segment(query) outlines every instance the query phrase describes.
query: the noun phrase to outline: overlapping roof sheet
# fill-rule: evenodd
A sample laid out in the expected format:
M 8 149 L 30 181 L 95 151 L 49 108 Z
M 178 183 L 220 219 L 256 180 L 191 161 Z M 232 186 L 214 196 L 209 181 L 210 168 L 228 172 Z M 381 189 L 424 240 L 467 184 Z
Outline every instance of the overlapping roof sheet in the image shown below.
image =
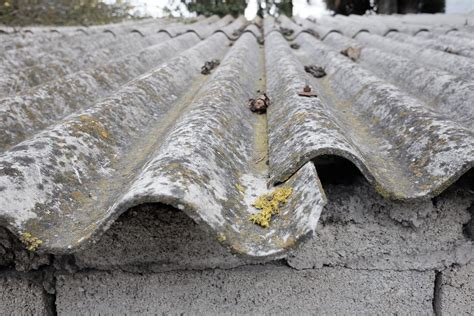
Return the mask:
M 1 49 L 0 107 L 0 217 L 4 225 L 30 248 L 45 252 L 62 253 L 74 252 L 98 238 L 118 216 L 134 205 L 153 202 L 167 203 L 185 212 L 222 243 L 237 253 L 257 258 L 278 257 L 314 231 L 326 200 L 317 173 L 317 168 L 331 168 L 330 159 L 335 156 L 350 160 L 384 197 L 403 200 L 429 198 L 438 194 L 473 167 L 474 153 L 473 19 L 468 16 L 422 16 L 329 17 L 316 22 L 291 20 L 285 16 L 249 22 L 242 18 L 212 17 L 189 24 L 168 20 L 152 20 L 89 28 L 35 28 L 18 33 L 3 28 Z M 252 204 L 260 195 L 272 191 L 277 186 L 292 187 L 292 194 L 268 228 L 262 228 L 248 220 L 257 211 Z M 264 92 L 271 98 L 271 104 L 265 116 L 248 111 L 246 102 Z M 327 75 L 318 79 L 305 71 L 307 64 L 323 67 Z M 208 75 L 200 74 L 204 62 L 220 59 L 220 65 Z M 300 96 L 305 85 L 309 85 L 318 97 Z M 340 53 L 352 49 L 355 55 Z

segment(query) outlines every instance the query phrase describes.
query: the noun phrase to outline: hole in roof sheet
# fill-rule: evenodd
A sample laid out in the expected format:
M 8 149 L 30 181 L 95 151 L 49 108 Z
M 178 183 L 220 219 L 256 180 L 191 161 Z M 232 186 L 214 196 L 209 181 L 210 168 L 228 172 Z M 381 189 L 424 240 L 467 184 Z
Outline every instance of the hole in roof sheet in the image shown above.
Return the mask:
M 323 186 L 330 184 L 337 184 L 348 185 L 353 183 L 359 178 L 363 177 L 362 173 L 359 170 L 353 163 L 346 159 L 338 156 L 328 155 L 324 155 L 318 157 L 313 160 L 313 162 L 316 168 L 318 176 Z

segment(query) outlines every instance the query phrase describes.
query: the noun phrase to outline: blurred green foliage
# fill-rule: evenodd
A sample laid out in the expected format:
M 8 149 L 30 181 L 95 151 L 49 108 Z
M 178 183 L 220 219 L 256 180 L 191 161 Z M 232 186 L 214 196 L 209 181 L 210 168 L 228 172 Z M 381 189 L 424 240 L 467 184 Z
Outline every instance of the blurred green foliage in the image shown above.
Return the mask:
M 373 10 L 378 13 L 385 14 L 392 14 L 399 13 L 397 14 L 416 13 L 430 13 L 445 12 L 445 0 L 372 0 L 374 1 L 366 0 L 324 0 L 328 8 L 338 14 L 348 15 L 351 14 L 357 14 L 361 15 L 370 10 Z
M 185 0 L 181 0 L 182 3 L 186 4 L 189 11 L 202 15 L 208 16 L 215 15 L 223 16 L 230 14 L 234 16 L 243 15 L 248 2 L 248 0 L 191 0 L 193 1 Z M 258 6 L 258 15 L 262 17 L 266 15 L 270 15 L 275 16 L 275 15 L 284 14 L 291 17 L 293 5 L 291 0 L 257 0 Z
M 129 12 L 132 8 L 124 2 L 118 1 L 114 4 L 106 4 L 98 0 L 0 0 L 0 24 L 15 26 L 30 25 L 87 25 L 111 23 L 120 21 L 130 16 Z
M 243 13 L 247 5 L 246 0 L 234 0 L 230 1 L 214 0 L 197 0 L 191 2 L 187 4 L 188 10 L 191 12 L 195 12 L 199 15 L 211 16 L 215 14 L 220 16 L 224 16 L 230 14 L 235 17 Z M 183 4 L 187 1 L 182 0 Z

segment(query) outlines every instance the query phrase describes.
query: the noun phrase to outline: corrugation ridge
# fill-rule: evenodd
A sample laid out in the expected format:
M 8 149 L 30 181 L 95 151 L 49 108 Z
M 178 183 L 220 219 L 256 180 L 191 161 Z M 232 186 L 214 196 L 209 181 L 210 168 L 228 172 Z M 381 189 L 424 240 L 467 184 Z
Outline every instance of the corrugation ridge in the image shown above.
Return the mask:
M 391 32 L 399 32 L 414 35 L 420 32 L 431 32 L 431 27 L 420 25 L 409 24 L 402 23 L 395 19 L 387 16 L 379 17 L 381 16 L 374 16 L 372 17 L 358 17 L 357 19 L 360 23 L 365 24 L 371 25 L 372 29 L 382 28 L 379 32 L 371 32 L 377 34 L 383 36 Z
M 474 34 L 465 32 L 460 30 L 455 30 L 457 31 L 449 31 L 451 32 L 445 34 L 448 34 L 449 36 L 453 36 L 465 39 L 474 40 Z
M 397 32 L 398 28 L 384 22 L 386 21 L 381 19 L 382 20 L 369 19 L 367 16 L 351 15 L 347 17 L 345 16 L 335 16 L 338 18 L 335 20 L 344 24 L 351 23 L 349 24 L 354 24 L 354 29 L 352 37 L 359 33 L 363 30 L 373 34 L 378 34 L 376 35 L 384 36 L 390 32 Z
M 461 39 L 457 37 L 453 36 L 443 35 L 437 35 L 430 33 L 425 32 L 417 34 L 418 39 L 420 37 L 429 40 L 430 45 L 435 45 L 435 43 L 440 42 L 444 45 L 444 49 L 450 52 L 464 56 L 474 58 L 474 39 Z
M 248 140 L 253 138 L 251 122 L 255 119 L 250 111 L 245 110 L 245 103 L 257 82 L 258 55 L 258 46 L 254 38 L 245 33 L 236 43 L 214 75 L 192 102 L 192 107 L 176 124 L 172 131 L 167 135 L 159 149 L 132 185 L 123 198 L 114 208 L 126 209 L 132 205 L 152 201 L 164 202 L 182 210 L 199 223 L 205 224 L 217 239 L 231 248 L 234 252 L 253 257 L 270 257 L 281 256 L 285 250 L 313 231 L 322 206 L 317 189 L 314 168 L 308 166 L 286 184 L 293 186 L 294 194 L 290 202 L 292 211 L 287 214 L 282 213 L 280 218 L 288 216 L 288 220 L 272 222 L 272 230 L 262 229 L 249 221 L 250 206 L 245 195 L 256 195 L 266 189 L 265 180 L 253 182 L 248 180 L 256 177 L 249 168 L 252 147 Z M 315 208 L 316 202 L 320 206 Z
M 320 35 L 312 29 L 308 27 L 305 27 L 305 24 L 301 24 L 301 25 L 297 23 L 293 20 L 283 15 L 278 18 L 278 20 L 280 23 L 280 27 L 282 27 L 293 30 L 293 34 L 289 36 L 285 36 L 289 41 L 296 39 L 300 34 L 305 33 L 315 36 L 318 39 Z M 277 30 L 280 32 L 281 34 L 281 30 Z
M 151 20 L 149 21 L 140 22 L 134 23 L 129 23 L 109 24 L 105 25 L 97 26 L 97 30 L 102 33 L 107 32 L 112 33 L 115 37 L 127 35 L 134 30 L 139 30 L 144 33 L 156 33 L 154 29 L 164 27 L 166 26 L 165 20 Z
M 253 28 L 250 30 L 247 28 L 251 27 L 252 23 L 248 22 L 243 16 L 239 16 L 239 17 L 229 24 L 214 31 L 214 33 L 218 33 L 219 32 L 225 34 L 228 39 L 234 41 L 238 39 L 244 32 L 248 32 L 251 33 L 257 38 L 258 38 L 258 34 L 253 34 Z
M 199 21 L 190 25 L 180 24 L 171 26 L 158 30 L 158 33 L 163 32 L 167 33 L 171 37 L 175 37 L 181 34 L 188 32 L 192 32 L 202 39 L 203 39 L 211 35 L 215 30 L 220 28 L 230 23 L 233 19 L 229 14 L 223 18 L 218 20 L 210 19 Z
M 257 40 L 261 41 L 261 40 L 263 37 L 261 29 L 258 24 L 252 23 L 251 23 L 244 29 L 243 33 L 248 33 L 254 36 Z
M 462 16 L 451 14 L 445 15 L 447 14 L 407 14 L 403 15 L 397 16 L 400 20 L 406 23 L 414 24 L 418 24 L 420 23 L 430 25 L 443 25 L 462 26 L 467 24 L 467 16 Z
M 327 17 L 323 18 L 320 23 L 325 26 L 329 26 L 330 27 L 341 31 L 345 35 L 352 38 L 356 36 L 361 33 L 372 33 L 376 34 L 377 32 L 372 31 L 368 26 L 349 19 L 348 18 L 344 18 L 337 16 L 339 18 Z
M 474 97 L 474 83 L 464 81 L 449 73 L 439 70 L 426 67 L 401 56 L 370 47 L 364 47 L 361 51 L 360 57 L 358 63 L 368 69 L 379 77 L 384 78 L 397 86 L 401 87 L 415 97 L 423 101 L 434 110 L 469 128 L 474 128 L 474 109 L 471 104 Z M 348 47 L 362 47 L 358 42 L 354 40 L 335 33 L 327 37 L 323 42 L 330 45 L 335 50 L 340 51 Z
M 7 187 L 1 204 L 6 206 L 2 216 L 16 235 L 26 232 L 42 240 L 42 250 L 62 253 L 76 250 L 101 234 L 119 214 L 134 204 L 153 201 L 167 203 L 182 209 L 190 216 L 210 229 L 211 233 L 236 252 L 257 257 L 279 257 L 290 247 L 313 231 L 323 204 L 314 168 L 309 164 L 288 181 L 295 191 L 280 221 L 273 222 L 273 229 L 262 235 L 263 230 L 246 219 L 250 214 L 241 192 L 225 168 L 231 168 L 236 177 L 240 177 L 241 167 L 248 158 L 247 137 L 241 137 L 252 129 L 245 128 L 249 122 L 237 118 L 240 114 L 249 117 L 253 114 L 241 110 L 259 76 L 255 69 L 258 46 L 254 38 L 247 34 L 241 37 L 208 82 L 195 97 L 188 111 L 171 106 L 198 74 L 202 61 L 215 54 L 219 43 L 226 42 L 222 34 L 214 34 L 205 45 L 199 43 L 185 59 L 184 54 L 149 75 L 131 83 L 115 96 L 105 100 L 92 109 L 69 117 L 59 125 L 35 136 L 34 140 L 25 142 L 0 157 L 1 170 L 9 169 L 0 179 L 0 185 Z M 146 133 L 149 150 L 139 151 L 128 143 Z M 29 200 L 20 205 L 12 203 L 22 195 L 8 196 L 8 190 L 27 190 Z M 154 130 L 161 137 L 165 131 L 157 131 L 163 124 L 173 126 L 164 139 L 158 140 L 150 137 Z M 40 174 L 35 179 L 22 177 L 31 172 Z M 188 138 L 203 145 L 189 147 Z M 123 163 L 115 162 L 118 154 L 125 155 Z M 206 169 L 213 163 L 222 164 L 221 168 Z M 209 213 L 209 208 L 219 208 L 223 213 Z M 215 131 L 216 140 L 209 138 L 208 131 Z M 199 188 L 204 194 L 195 195 L 193 188 Z M 16 181 L 16 189 L 8 185 L 7 181 Z M 167 117 L 170 111 L 183 118 Z M 252 183 L 242 184 L 252 190 Z M 217 200 L 205 203 L 210 196 Z M 140 173 L 141 165 L 146 162 L 146 167 Z M 221 142 L 221 138 L 236 141 Z M 119 172 L 115 178 L 109 174 Z M 125 106 L 134 103 L 133 109 Z M 128 183 L 132 183 L 132 189 L 127 188 Z M 203 164 L 202 160 L 214 159 Z M 239 76 L 243 71 L 248 76 Z M 138 171 L 140 177 L 134 181 Z M 228 46 L 222 45 L 221 52 Z
M 444 52 L 439 51 L 432 49 L 424 49 L 411 44 L 397 42 L 387 38 L 367 33 L 360 33 L 356 38 L 356 40 L 364 45 L 375 47 L 388 52 L 395 51 L 399 54 L 420 63 L 444 70 L 453 74 L 457 75 L 466 80 L 473 80 L 474 76 L 474 65 L 470 59 L 462 56 L 458 56 Z
M 74 73 L 82 68 L 88 68 L 96 66 L 107 61 L 111 58 L 116 58 L 150 46 L 149 41 L 142 38 L 133 37 L 126 42 L 120 43 L 117 45 L 87 54 L 81 54 L 77 56 L 72 56 L 63 58 L 50 56 L 52 61 L 45 61 L 45 64 L 39 64 L 29 67 L 17 69 L 12 68 L 10 73 L 7 72 L 3 78 L 0 78 L 0 94 L 7 95 L 20 92 L 25 89 L 33 87 L 37 85 L 42 84 L 59 77 Z M 157 35 L 153 38 L 155 43 L 169 38 Z
M 400 42 L 414 45 L 423 48 L 436 50 L 466 57 L 471 58 L 474 56 L 474 51 L 472 47 L 452 45 L 447 45 L 442 42 L 439 38 L 436 40 L 427 39 L 419 36 L 415 37 L 410 35 L 398 33 L 399 34 L 391 33 L 386 36 L 390 38 Z
M 69 43 L 66 39 L 60 44 L 55 42 L 51 42 L 38 45 L 29 46 L 18 49 L 7 51 L 3 53 L 1 67 L 7 70 L 13 67 L 17 68 L 22 67 L 32 66 L 39 63 L 50 61 L 54 61 L 55 58 L 67 56 L 75 56 L 85 52 L 90 52 L 104 48 L 105 49 L 111 45 L 120 45 L 120 41 L 107 35 L 102 34 L 90 38 L 86 36 L 81 35 L 81 39 L 77 38 L 73 43 Z M 130 38 L 134 38 L 134 36 L 130 34 Z M 36 59 L 41 58 L 40 61 Z
M 87 28 L 90 34 L 89 40 L 90 40 L 98 36 L 97 41 L 103 37 L 103 33 L 107 30 L 116 35 L 126 36 L 133 27 L 140 27 L 140 23 L 120 23 L 118 24 L 112 24 L 97 26 L 92 26 Z M 88 44 L 86 39 L 75 32 L 68 32 L 62 36 L 54 38 L 52 43 L 48 43 L 51 44 L 64 45 L 64 43 L 73 44 Z M 158 20 L 153 23 L 149 23 L 149 25 L 155 24 L 159 26 L 164 26 L 168 23 L 163 20 Z M 35 36 L 33 43 L 37 40 L 42 38 L 42 34 L 41 36 Z M 99 42 L 95 44 L 103 45 L 104 44 Z M 66 27 L 61 27 L 61 29 L 68 28 Z M 143 28 L 147 26 L 141 26 Z
M 371 174 L 359 158 L 356 146 L 352 144 L 350 138 L 346 137 L 332 114 L 328 111 L 318 98 L 311 98 L 301 97 L 296 94 L 309 82 L 309 78 L 304 72 L 303 67 L 289 49 L 288 44 L 276 33 L 272 33 L 266 36 L 268 92 L 273 101 L 273 106 L 268 110 L 269 122 L 269 146 L 270 184 L 282 182 L 313 158 L 314 155 L 331 154 L 338 155 L 352 161 L 372 179 Z M 314 142 L 308 142 L 309 134 L 315 128 L 315 135 L 321 135 L 319 142 L 322 146 L 318 152 L 311 152 L 304 154 L 304 148 L 310 145 L 314 145 Z M 314 124 L 314 118 L 324 122 L 324 124 Z M 311 128 L 306 124 L 311 124 Z
M 60 252 L 67 252 L 79 245 L 95 231 L 97 222 L 110 215 L 106 209 L 119 198 L 118 193 L 135 175 L 137 162 L 147 159 L 146 148 L 137 149 L 133 145 L 141 140 L 155 143 L 157 139 L 149 138 L 149 132 L 166 123 L 166 116 L 180 96 L 184 94 L 196 78 L 200 78 L 200 68 L 203 62 L 209 58 L 220 58 L 228 46 L 216 45 L 228 41 L 222 34 L 215 35 L 191 48 L 146 75 L 131 82 L 124 86 L 112 96 L 103 100 L 88 110 L 70 116 L 57 125 L 37 134 L 33 138 L 14 147 L 0 156 L 0 186 L 2 190 L 0 197 L 1 218 L 10 230 L 18 236 L 23 232 L 27 232 L 43 240 L 45 249 Z
M 307 33 L 319 38 L 319 34 L 315 33 L 315 31 L 309 28 L 304 28 L 285 16 L 281 16 L 277 19 L 273 18 L 274 17 L 264 19 L 264 31 L 265 37 L 273 32 L 277 32 L 283 35 L 282 28 L 286 31 L 291 30 L 292 34 L 286 34 L 284 35 L 287 40 L 292 41 L 302 33 Z
M 133 29 L 129 32 L 132 33 L 136 33 L 140 35 L 141 37 L 145 37 L 144 33 L 138 29 Z
M 222 18 L 214 23 L 210 25 L 212 27 L 207 27 L 200 25 L 192 28 L 188 28 L 185 32 L 195 32 L 202 38 L 206 38 L 212 34 L 216 29 L 220 29 L 232 23 L 234 19 L 231 15 L 226 15 L 226 16 Z
M 20 35 L 13 35 L 10 39 L 9 43 L 5 43 L 5 47 L 9 48 L 2 51 L 2 59 L 6 57 L 13 54 L 22 55 L 29 52 L 34 50 L 37 52 L 47 51 L 49 46 L 49 49 L 57 49 L 57 47 L 61 41 L 65 41 L 63 42 L 69 45 L 68 38 L 74 38 L 76 41 L 76 43 L 82 43 L 89 36 L 85 36 L 82 34 L 78 34 L 73 37 L 69 37 L 65 38 L 64 36 L 56 37 L 52 39 L 42 36 L 33 36 L 26 38 L 23 37 L 19 38 Z M 97 35 L 92 35 L 90 39 L 97 37 Z
M 34 133 L 73 112 L 91 105 L 99 98 L 104 97 L 126 82 L 156 66 L 200 41 L 193 35 L 184 35 L 163 43 L 148 47 L 134 54 L 128 55 L 92 69 L 81 71 L 30 90 L 16 96 L 0 99 L 0 152 L 18 143 Z
M 115 38 L 108 35 L 104 37 L 104 33 L 101 32 L 108 26 L 89 26 L 80 28 L 74 27 L 61 27 L 62 31 L 64 29 L 70 30 L 59 35 L 55 33 L 48 33 L 42 32 L 38 33 L 33 36 L 25 37 L 18 33 L 12 34 L 4 43 L 0 49 L 2 53 L 8 50 L 14 50 L 20 48 L 24 49 L 27 47 L 35 46 L 34 50 L 35 52 L 53 50 L 58 47 L 67 46 L 64 44 L 75 45 L 82 44 L 83 47 L 92 44 L 105 46 Z M 164 19 L 159 20 L 155 20 L 147 25 L 165 26 L 170 22 Z M 127 23 L 133 26 L 140 28 L 140 23 Z M 128 35 L 125 31 L 122 35 Z M 82 32 L 78 32 L 79 29 Z
M 320 39 L 323 40 L 330 34 L 333 33 L 337 33 L 342 35 L 342 31 L 338 29 L 333 28 L 318 24 L 311 22 L 307 20 L 303 20 L 305 21 L 302 21 L 303 26 L 315 32 L 319 35 Z
M 301 35 L 300 40 L 309 42 L 302 50 L 304 60 L 316 62 L 326 68 L 328 76 L 320 81 L 310 79 L 326 104 L 326 112 L 319 110 L 320 115 L 327 115 L 308 122 L 305 116 L 311 116 L 311 110 L 305 114 L 297 124 L 286 123 L 285 128 L 300 128 L 300 134 L 295 136 L 295 131 L 287 130 L 280 133 L 280 137 L 291 135 L 300 142 L 279 150 L 271 158 L 272 182 L 282 181 L 298 169 L 294 162 L 306 161 L 322 153 L 321 150 L 341 151 L 352 152 L 366 167 L 361 170 L 369 181 L 376 180 L 376 189 L 384 196 L 399 199 L 427 198 L 438 194 L 473 166 L 474 148 L 474 139 L 472 131 L 464 129 L 429 110 L 417 101 L 403 94 L 399 90 L 368 73 L 341 55 L 328 49 L 311 37 Z M 302 99 L 299 103 L 286 100 L 285 104 L 304 104 Z M 337 123 L 327 117 L 328 111 L 336 119 Z M 282 47 L 273 47 L 272 51 L 284 50 Z M 299 85 L 303 85 L 305 77 L 299 78 Z M 306 126 L 307 130 L 301 129 L 301 124 Z M 289 99 L 292 93 L 287 93 Z M 346 136 L 341 138 L 341 132 Z M 319 112 L 314 108 L 313 113 Z

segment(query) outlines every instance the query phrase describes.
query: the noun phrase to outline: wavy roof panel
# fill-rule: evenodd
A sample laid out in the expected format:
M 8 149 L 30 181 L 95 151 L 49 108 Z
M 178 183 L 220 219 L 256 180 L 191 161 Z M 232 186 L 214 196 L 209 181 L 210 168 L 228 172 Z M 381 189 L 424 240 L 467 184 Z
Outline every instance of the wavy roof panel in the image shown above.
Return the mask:
M 85 247 L 99 237 L 119 215 L 138 204 L 156 202 L 168 204 L 184 212 L 233 252 L 253 258 L 279 258 L 314 231 L 326 201 L 316 170 L 338 168 L 326 162 L 332 157 L 341 157 L 352 162 L 384 197 L 394 199 L 425 199 L 437 195 L 472 168 L 474 159 L 473 101 L 474 97 L 472 28 L 458 21 L 466 17 L 442 17 L 437 24 L 429 17 L 335 17 L 315 21 L 294 21 L 286 17 L 250 22 L 228 16 L 221 19 L 213 17 L 186 24 L 170 20 L 152 20 L 82 29 L 65 28 L 53 33 L 38 28 L 27 34 L 1 34 L 7 44 L 1 47 L 0 112 L 0 217 L 3 224 L 32 250 L 55 253 L 69 253 Z M 267 229 L 254 224 L 249 218 L 258 211 L 253 204 L 256 200 L 281 187 L 293 189 Z M 271 101 L 266 114 L 258 115 L 248 109 L 247 102 L 265 92 Z M 307 65 L 321 66 L 327 75 L 316 79 L 304 70 Z M 215 59 L 220 63 L 208 76 L 201 73 L 201 66 Z M 311 88 L 312 93 L 301 93 L 306 85 Z M 340 53 L 352 49 L 355 55 Z

